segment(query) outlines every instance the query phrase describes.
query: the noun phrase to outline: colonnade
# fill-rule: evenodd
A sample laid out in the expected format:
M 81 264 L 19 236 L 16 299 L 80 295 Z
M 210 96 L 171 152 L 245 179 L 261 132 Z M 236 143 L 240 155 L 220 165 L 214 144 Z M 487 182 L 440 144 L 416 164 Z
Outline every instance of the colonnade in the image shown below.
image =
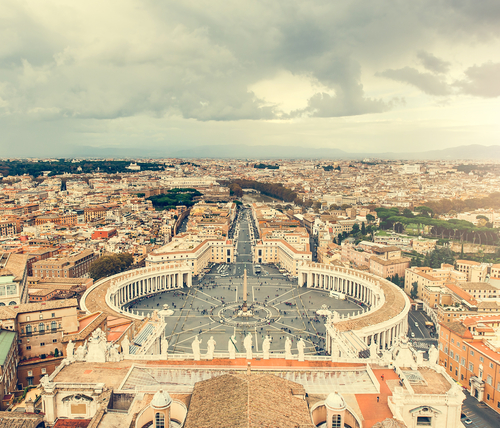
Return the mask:
M 308 272 L 307 283 L 307 288 L 319 288 L 329 291 L 333 291 L 345 294 L 369 306 L 376 306 L 380 301 L 380 292 L 376 293 L 373 289 L 373 285 L 365 284 L 357 278 L 352 279 L 350 276 L 343 277 L 328 273 L 322 273 Z M 304 285 L 304 281 L 303 283 L 298 285 Z
M 299 286 L 342 293 L 366 305 L 368 310 L 358 315 L 350 316 L 348 321 L 343 318 L 332 324 L 340 331 L 353 331 L 359 339 L 363 341 L 368 348 L 376 344 L 379 350 L 390 348 L 401 336 L 406 334 L 408 330 L 408 313 L 410 309 L 410 301 L 404 292 L 392 283 L 380 277 L 357 270 L 315 263 L 304 263 L 298 267 Z M 335 339 L 327 325 L 327 350 L 331 350 Z M 390 292 L 392 297 L 390 305 L 386 301 L 384 289 Z M 349 322 L 348 328 L 343 324 Z
M 191 279 L 191 277 L 185 278 L 186 274 L 180 273 L 162 274 L 141 279 L 134 280 L 127 283 L 118 288 L 117 292 L 111 295 L 111 300 L 114 306 L 120 307 L 130 302 L 142 297 L 161 292 L 174 289 L 183 288 L 185 283 L 187 286 L 191 286 L 190 281 L 186 281 L 188 278 Z
M 129 303 L 143 297 L 147 297 L 157 293 L 192 286 L 192 276 L 191 267 L 186 263 L 175 263 L 141 268 L 115 275 L 101 282 L 96 283 L 92 288 L 104 285 L 103 283 L 109 283 L 106 295 L 106 304 L 118 312 L 122 312 L 122 308 Z M 128 316 L 140 318 L 140 317 L 127 312 Z M 89 293 L 85 293 L 84 298 Z

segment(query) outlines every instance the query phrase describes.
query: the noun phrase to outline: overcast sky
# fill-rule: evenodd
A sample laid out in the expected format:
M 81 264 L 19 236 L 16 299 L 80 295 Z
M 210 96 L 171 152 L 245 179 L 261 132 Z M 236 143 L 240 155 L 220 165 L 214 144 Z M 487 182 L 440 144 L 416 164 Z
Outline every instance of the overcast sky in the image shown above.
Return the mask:
M 310 1 L 294 0 L 208 0 L 82 0 L 0 0 L 0 145 L 3 156 L 32 156 L 68 154 L 82 146 L 127 148 L 136 147 L 164 149 L 167 156 L 170 147 L 219 144 L 282 145 L 338 148 L 352 152 L 417 151 L 469 144 L 500 144 L 500 0 L 420 0 L 416 1 L 340 0 Z

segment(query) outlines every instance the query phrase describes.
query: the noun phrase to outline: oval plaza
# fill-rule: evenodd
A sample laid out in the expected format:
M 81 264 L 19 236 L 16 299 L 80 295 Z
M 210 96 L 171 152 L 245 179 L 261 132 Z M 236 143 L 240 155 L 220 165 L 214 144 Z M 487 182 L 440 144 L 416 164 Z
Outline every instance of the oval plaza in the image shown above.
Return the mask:
M 388 419 L 393 420 L 386 426 L 424 426 L 453 428 L 459 425 L 463 394 L 444 369 L 437 364 L 436 348 L 429 350 L 429 360 L 424 360 L 424 353 L 412 348 L 406 336 L 410 302 L 402 290 L 383 278 L 361 271 L 311 261 L 300 239 L 301 231 L 286 236 L 293 244 L 267 230 L 268 242 L 261 239 L 268 223 L 259 219 L 272 211 L 259 212 L 255 208 L 242 210 L 234 216 L 234 229 L 228 227 L 225 239 L 179 235 L 171 246 L 184 250 L 169 253 L 162 249 L 149 255 L 146 267 L 118 274 L 95 283 L 83 296 L 80 307 L 89 314 L 108 314 L 108 325 L 117 320 L 130 320 L 130 329 L 116 331 L 112 344 L 104 345 L 106 334 L 98 328 L 85 341 L 83 335 L 75 336 L 78 344 L 67 348 L 67 359 L 43 384 L 43 402 L 47 420 L 51 423 L 58 418 L 87 418 L 96 426 L 165 427 L 257 426 L 351 428 L 371 428 Z M 285 259 L 280 258 L 280 245 L 284 248 Z

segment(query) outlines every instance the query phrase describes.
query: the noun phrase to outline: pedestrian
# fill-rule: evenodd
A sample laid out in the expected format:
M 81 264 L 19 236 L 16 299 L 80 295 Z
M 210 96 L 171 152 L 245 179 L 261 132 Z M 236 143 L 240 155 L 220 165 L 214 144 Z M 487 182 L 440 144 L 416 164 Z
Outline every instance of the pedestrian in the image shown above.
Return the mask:
M 379 402 L 379 396 L 377 396 L 377 402 Z

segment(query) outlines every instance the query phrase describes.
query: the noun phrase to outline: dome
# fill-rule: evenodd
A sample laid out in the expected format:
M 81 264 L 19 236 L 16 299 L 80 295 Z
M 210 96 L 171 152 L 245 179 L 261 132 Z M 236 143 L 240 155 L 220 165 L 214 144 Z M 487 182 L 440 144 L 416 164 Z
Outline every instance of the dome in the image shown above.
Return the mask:
M 342 396 L 336 392 L 334 393 L 330 393 L 327 398 L 325 402 L 326 407 L 330 409 L 331 410 L 343 410 L 347 407 L 346 406 L 345 402 Z
M 156 408 L 164 408 L 170 406 L 172 400 L 168 392 L 161 390 L 160 390 L 155 393 L 150 405 Z

